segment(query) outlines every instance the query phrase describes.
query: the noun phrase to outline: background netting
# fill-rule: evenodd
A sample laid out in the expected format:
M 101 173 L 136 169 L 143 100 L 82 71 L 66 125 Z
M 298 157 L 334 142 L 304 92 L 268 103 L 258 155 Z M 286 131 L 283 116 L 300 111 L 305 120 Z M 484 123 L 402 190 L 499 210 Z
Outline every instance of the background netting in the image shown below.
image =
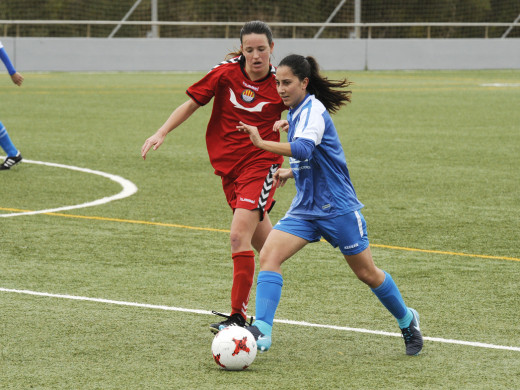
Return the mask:
M 2 24 L 1 20 L 74 20 L 121 21 L 133 6 L 136 6 L 127 21 L 151 21 L 151 0 L 53 0 L 0 0 L 0 7 L 0 36 L 45 37 L 108 37 L 117 25 L 84 25 L 66 24 L 22 25 Z M 242 22 L 258 19 L 268 22 L 307 23 L 324 23 L 342 1 L 338 0 L 289 0 L 265 1 L 251 0 L 157 0 L 158 21 L 221 22 Z M 496 22 L 511 23 L 520 15 L 520 0 L 441 0 L 433 1 L 411 0 L 361 0 L 361 23 L 477 22 L 481 23 Z M 237 37 L 241 28 L 237 26 L 195 26 L 159 26 L 159 37 Z M 404 27 L 387 26 L 370 28 L 371 38 L 426 38 L 427 34 L 425 26 L 410 26 Z M 484 27 L 468 27 L 441 26 L 429 28 L 430 38 L 452 38 L 485 37 Z M 320 27 L 284 26 L 272 26 L 276 38 L 312 38 Z M 124 25 L 115 33 L 114 37 L 150 37 L 151 26 L 147 25 Z M 336 23 L 354 23 L 355 0 L 346 0 L 331 22 Z M 321 33 L 320 38 L 347 38 L 352 36 L 353 27 L 328 27 Z M 502 36 L 508 27 L 489 27 L 487 34 L 489 38 Z M 520 37 L 520 24 L 508 33 L 508 37 Z M 369 33 L 367 27 L 360 30 L 361 37 L 367 37 Z

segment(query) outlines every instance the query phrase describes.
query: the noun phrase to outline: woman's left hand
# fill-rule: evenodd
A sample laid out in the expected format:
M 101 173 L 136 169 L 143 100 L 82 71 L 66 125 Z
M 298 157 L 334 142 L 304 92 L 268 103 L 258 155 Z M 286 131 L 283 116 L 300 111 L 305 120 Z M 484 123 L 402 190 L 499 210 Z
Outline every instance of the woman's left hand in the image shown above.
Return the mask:
M 283 131 L 288 132 L 289 126 L 289 124 L 287 120 L 277 120 L 273 126 L 273 131 L 279 131 L 277 132 Z

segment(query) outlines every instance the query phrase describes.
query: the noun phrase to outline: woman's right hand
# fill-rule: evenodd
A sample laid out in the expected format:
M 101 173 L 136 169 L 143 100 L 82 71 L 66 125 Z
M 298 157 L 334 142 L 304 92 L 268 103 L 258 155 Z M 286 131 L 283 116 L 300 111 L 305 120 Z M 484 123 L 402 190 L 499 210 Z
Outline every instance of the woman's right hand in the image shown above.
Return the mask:
M 161 131 L 160 133 L 159 131 L 152 136 L 147 139 L 143 145 L 141 150 L 141 154 L 144 161 L 148 152 L 152 146 L 154 151 L 158 149 L 164 141 L 166 135 L 163 135 Z
M 293 174 L 292 169 L 288 168 L 280 168 L 274 173 L 273 177 L 274 179 L 274 183 L 277 189 L 278 188 L 283 187 L 289 178 L 294 178 Z
M 24 77 L 19 73 L 17 72 L 12 75 L 11 74 L 11 78 L 14 84 L 18 85 L 16 86 L 21 86 L 24 80 Z

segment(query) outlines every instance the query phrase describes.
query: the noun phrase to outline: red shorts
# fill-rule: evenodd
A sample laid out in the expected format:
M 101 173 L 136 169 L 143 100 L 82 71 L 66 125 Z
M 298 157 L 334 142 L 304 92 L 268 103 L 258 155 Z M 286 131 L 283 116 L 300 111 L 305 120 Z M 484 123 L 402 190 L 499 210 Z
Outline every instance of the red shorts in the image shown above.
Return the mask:
M 222 181 L 223 189 L 228 203 L 233 210 L 240 208 L 250 210 L 254 210 L 259 209 L 262 221 L 266 211 L 270 210 L 274 204 L 273 198 L 275 191 L 275 187 L 273 184 L 273 175 L 279 167 L 279 164 L 274 164 L 269 167 L 263 167 L 259 168 L 252 166 L 242 171 L 238 177 L 223 176 Z

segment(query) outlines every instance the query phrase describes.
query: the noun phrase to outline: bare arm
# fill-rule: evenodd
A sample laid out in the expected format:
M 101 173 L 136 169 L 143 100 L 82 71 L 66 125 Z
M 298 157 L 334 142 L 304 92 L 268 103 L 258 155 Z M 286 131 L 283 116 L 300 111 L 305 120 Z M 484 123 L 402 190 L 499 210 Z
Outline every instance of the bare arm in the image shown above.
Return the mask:
M 259 134 L 257 127 L 246 124 L 242 122 L 238 122 L 241 124 L 237 128 L 237 130 L 248 133 L 253 144 L 257 147 L 264 150 L 277 154 L 285 156 L 292 157 L 291 147 L 289 143 L 283 143 L 272 141 L 267 141 L 262 139 Z
M 292 157 L 291 147 L 289 143 L 282 143 L 263 140 L 260 136 L 257 127 L 248 125 L 242 122 L 238 122 L 241 124 L 236 128 L 240 131 L 248 133 L 253 144 L 258 148 L 282 155 Z M 294 178 L 292 169 L 288 168 L 279 168 L 274 174 L 274 183 L 276 188 L 283 187 L 289 178 Z M 280 130 L 287 131 L 289 126 L 287 121 L 281 120 L 283 121 L 277 121 L 273 127 L 274 131 Z
M 153 150 L 157 150 L 165 140 L 166 135 L 177 127 L 190 117 L 200 106 L 191 99 L 190 99 L 178 107 L 177 107 L 163 125 L 157 130 L 155 134 L 148 138 L 143 145 L 141 151 L 142 158 L 145 159 L 149 150 L 153 147 Z

